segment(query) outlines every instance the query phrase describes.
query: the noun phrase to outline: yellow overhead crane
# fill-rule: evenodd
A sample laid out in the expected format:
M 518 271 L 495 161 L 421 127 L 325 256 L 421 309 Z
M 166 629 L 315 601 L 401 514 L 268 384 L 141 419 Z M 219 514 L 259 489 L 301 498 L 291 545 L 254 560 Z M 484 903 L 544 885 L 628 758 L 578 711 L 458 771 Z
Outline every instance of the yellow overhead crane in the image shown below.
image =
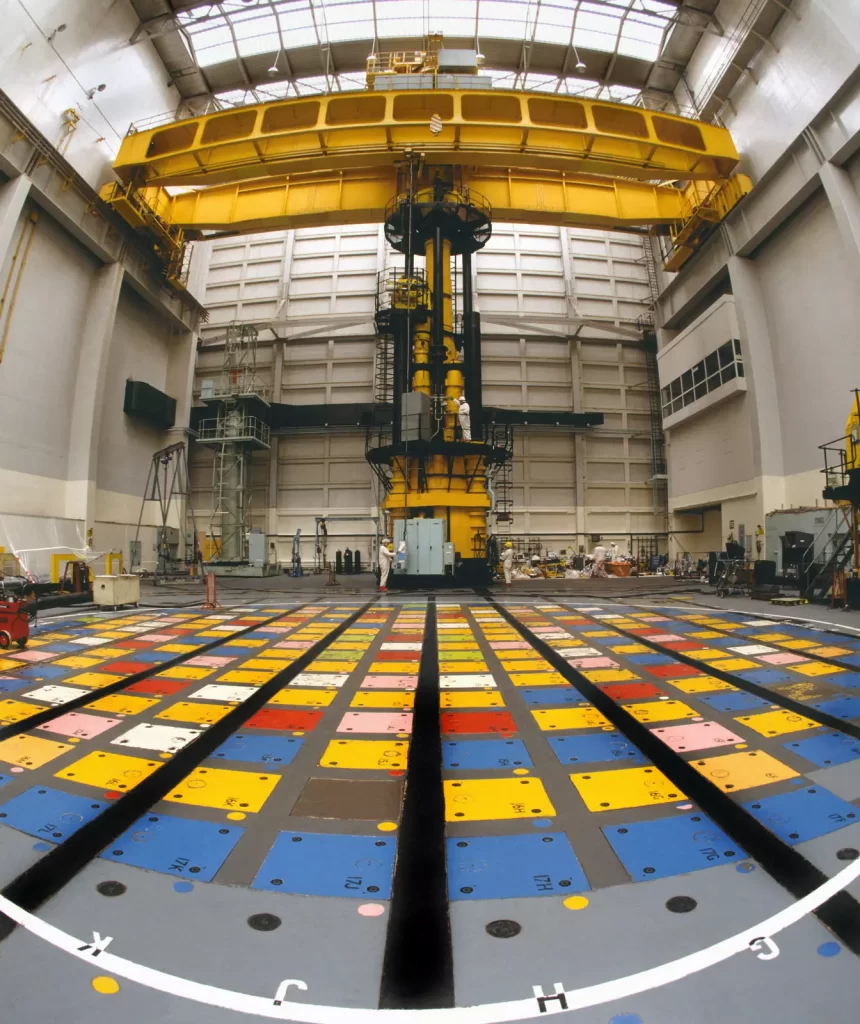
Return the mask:
M 628 105 L 509 91 L 431 89 L 323 96 L 265 103 L 129 132 L 113 166 L 120 180 L 106 185 L 100 194 L 131 224 L 149 233 L 168 267 L 168 279 L 177 283 L 184 243 L 212 230 L 233 233 L 330 223 L 380 222 L 402 166 L 416 162 L 426 167 L 457 167 L 459 182 L 489 199 L 499 220 L 614 228 L 657 226 L 678 239 L 666 269 L 677 270 L 693 252 L 711 224 L 717 223 L 752 186 L 746 175 L 732 175 L 739 158 L 728 132 L 722 128 Z M 189 192 L 166 191 L 165 186 L 184 186 Z
M 149 235 L 166 266 L 166 278 L 180 288 L 186 243 L 208 231 L 233 234 L 333 223 L 383 222 L 388 243 L 406 257 L 398 295 L 377 330 L 393 338 L 392 421 L 366 453 L 388 492 L 382 503 L 395 538 L 417 550 L 436 551 L 444 539 L 445 574 L 462 580 L 485 581 L 490 548 L 487 523 L 493 500 L 487 478 L 512 457 L 510 438 L 482 421 L 479 314 L 472 309 L 470 259 L 490 238 L 492 220 L 612 228 L 652 227 L 673 235 L 675 246 L 666 267 L 676 270 L 751 186 L 743 175 L 733 176 L 739 157 L 726 129 L 640 108 L 574 98 L 484 89 L 397 89 L 402 67 L 394 61 L 390 90 L 276 101 L 133 131 L 124 139 L 114 166 L 119 180 L 104 187 L 101 195 L 131 224 Z M 463 261 L 463 326 L 454 320 L 451 266 L 454 257 Z M 426 260 L 425 274 L 415 267 L 415 256 Z

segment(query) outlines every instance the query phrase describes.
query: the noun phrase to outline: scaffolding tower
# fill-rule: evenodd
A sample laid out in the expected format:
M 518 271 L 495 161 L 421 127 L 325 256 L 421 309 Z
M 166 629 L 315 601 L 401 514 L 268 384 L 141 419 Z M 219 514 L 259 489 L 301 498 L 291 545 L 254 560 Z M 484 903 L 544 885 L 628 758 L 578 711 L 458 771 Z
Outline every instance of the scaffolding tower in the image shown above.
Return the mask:
M 236 323 L 228 326 L 220 375 L 205 382 L 200 397 L 216 414 L 199 422 L 197 442 L 214 451 L 210 532 L 213 548 L 208 567 L 216 573 L 243 575 L 266 575 L 268 567 L 264 536 L 261 551 L 259 542 L 254 544 L 256 550 L 251 553 L 251 459 L 254 450 L 268 450 L 271 446 L 271 431 L 267 421 L 270 408 L 270 388 L 262 380 L 257 369 L 257 329 L 254 325 Z

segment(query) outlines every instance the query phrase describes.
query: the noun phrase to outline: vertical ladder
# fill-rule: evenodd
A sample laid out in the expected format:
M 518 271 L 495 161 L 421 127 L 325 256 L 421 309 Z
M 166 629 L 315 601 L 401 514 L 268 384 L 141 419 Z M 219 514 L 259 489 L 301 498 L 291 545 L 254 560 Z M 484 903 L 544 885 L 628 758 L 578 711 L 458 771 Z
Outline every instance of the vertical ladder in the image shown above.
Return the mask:
M 641 261 L 645 266 L 650 297 L 649 311 L 638 318 L 637 324 L 642 332 L 646 366 L 646 378 L 645 385 L 648 393 L 650 429 L 649 434 L 652 470 L 651 478 L 654 515 L 666 511 L 668 506 L 667 487 L 667 470 L 665 450 L 665 440 L 662 423 L 662 408 L 657 357 L 657 342 L 654 312 L 659 295 L 659 285 L 656 266 L 650 236 L 645 234 L 642 238 L 643 256 Z
M 497 534 L 510 536 L 513 519 L 513 477 L 512 466 L 513 444 L 513 432 L 510 426 L 493 423 L 491 439 L 494 446 L 504 448 L 508 455 L 506 459 L 498 465 L 494 478 L 495 502 L 494 514 Z

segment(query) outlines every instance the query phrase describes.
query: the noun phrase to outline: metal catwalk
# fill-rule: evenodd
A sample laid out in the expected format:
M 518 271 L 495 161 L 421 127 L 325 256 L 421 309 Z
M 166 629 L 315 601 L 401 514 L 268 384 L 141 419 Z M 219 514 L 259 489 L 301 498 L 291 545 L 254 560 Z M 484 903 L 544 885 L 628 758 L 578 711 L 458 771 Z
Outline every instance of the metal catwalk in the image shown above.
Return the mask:
M 607 600 L 508 598 L 477 592 L 470 596 L 263 602 L 213 614 L 172 610 L 66 621 L 37 631 L 26 650 L 0 656 L 0 910 L 0 1004 L 5 1022 L 41 1024 L 59 1011 L 68 1022 L 210 1024 L 256 1019 L 427 1024 L 532 1020 L 557 1012 L 575 1024 L 705 1024 L 849 1020 L 860 996 L 860 858 L 860 639 L 690 606 L 651 609 Z

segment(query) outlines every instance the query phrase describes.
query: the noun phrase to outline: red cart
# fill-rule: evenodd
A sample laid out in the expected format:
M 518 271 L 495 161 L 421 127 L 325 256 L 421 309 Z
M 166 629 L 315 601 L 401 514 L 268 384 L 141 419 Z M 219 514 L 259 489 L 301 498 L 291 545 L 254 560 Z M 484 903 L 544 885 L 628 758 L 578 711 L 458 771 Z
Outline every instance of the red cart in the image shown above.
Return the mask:
M 8 649 L 14 641 L 22 649 L 26 644 L 29 638 L 29 616 L 24 607 L 24 601 L 17 599 L 5 599 L 0 595 L 0 649 Z

